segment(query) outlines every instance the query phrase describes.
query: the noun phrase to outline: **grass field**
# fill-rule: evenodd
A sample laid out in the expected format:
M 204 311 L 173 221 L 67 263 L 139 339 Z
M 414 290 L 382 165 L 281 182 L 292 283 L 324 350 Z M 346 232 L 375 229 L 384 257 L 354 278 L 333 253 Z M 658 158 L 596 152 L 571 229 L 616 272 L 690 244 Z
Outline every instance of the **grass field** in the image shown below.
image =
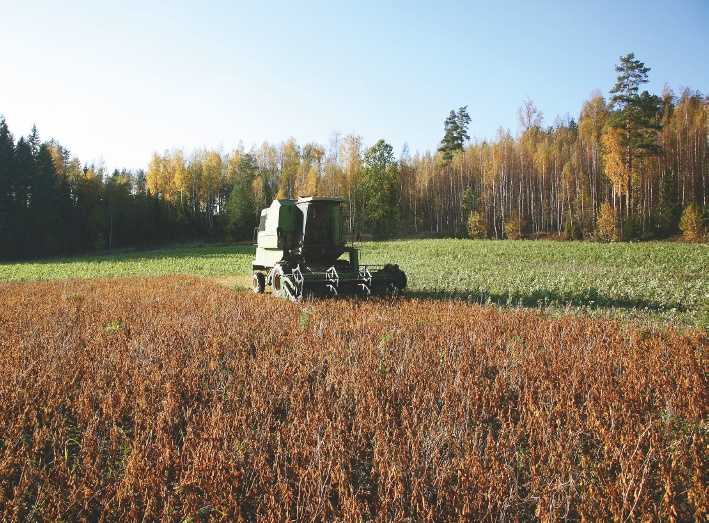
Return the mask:
M 432 298 L 457 298 L 476 303 L 489 303 L 506 306 L 542 307 L 552 312 L 581 311 L 618 317 L 709 327 L 709 246 L 658 242 L 605 244 L 576 242 L 528 241 L 414 240 L 364 243 L 360 245 L 362 263 L 398 262 L 409 276 L 409 295 Z M 229 285 L 248 286 L 253 247 L 241 245 L 208 245 L 174 247 L 144 251 L 125 251 L 115 254 L 0 265 L 0 281 L 26 281 L 65 278 L 83 278 L 183 274 L 211 277 Z
M 706 334 L 567 315 L 555 318 L 530 310 L 506 310 L 463 303 L 422 300 L 320 300 L 303 305 L 232 290 L 202 278 L 172 276 L 0 284 L 0 521 L 509 521 L 601 521 L 702 520 L 709 509 L 706 486 L 707 419 Z

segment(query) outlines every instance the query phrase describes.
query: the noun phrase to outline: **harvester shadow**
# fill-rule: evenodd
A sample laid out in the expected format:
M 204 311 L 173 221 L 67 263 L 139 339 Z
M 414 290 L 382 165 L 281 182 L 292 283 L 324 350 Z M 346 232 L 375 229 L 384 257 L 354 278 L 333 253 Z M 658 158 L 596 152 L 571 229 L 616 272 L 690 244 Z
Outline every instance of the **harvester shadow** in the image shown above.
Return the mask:
M 591 288 L 578 292 L 560 292 L 544 289 L 539 289 L 526 293 L 519 292 L 495 293 L 480 289 L 434 290 L 409 290 L 405 291 L 405 297 L 415 299 L 449 301 L 460 301 L 485 305 L 489 304 L 507 307 L 544 308 L 549 307 L 563 308 L 568 307 L 577 307 L 594 310 L 613 309 L 640 310 L 647 310 L 657 312 L 683 312 L 687 310 L 685 306 L 679 303 L 662 303 L 641 298 L 621 298 L 609 296 L 601 292 L 596 288 Z

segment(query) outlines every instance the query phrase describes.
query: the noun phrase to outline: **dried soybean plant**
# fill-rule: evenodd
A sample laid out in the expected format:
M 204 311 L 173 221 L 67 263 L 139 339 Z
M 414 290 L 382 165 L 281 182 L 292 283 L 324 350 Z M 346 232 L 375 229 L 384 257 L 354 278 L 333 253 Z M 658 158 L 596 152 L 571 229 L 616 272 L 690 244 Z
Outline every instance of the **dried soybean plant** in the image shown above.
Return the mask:
M 505 310 L 444 301 L 326 301 L 301 305 L 231 291 L 195 278 L 160 278 L 2 285 L 0 291 L 0 513 L 3 519 L 266 519 L 428 520 L 571 519 L 700 519 L 707 514 L 706 462 L 707 432 L 706 335 L 698 331 L 681 333 L 576 317 L 548 318 L 537 312 Z

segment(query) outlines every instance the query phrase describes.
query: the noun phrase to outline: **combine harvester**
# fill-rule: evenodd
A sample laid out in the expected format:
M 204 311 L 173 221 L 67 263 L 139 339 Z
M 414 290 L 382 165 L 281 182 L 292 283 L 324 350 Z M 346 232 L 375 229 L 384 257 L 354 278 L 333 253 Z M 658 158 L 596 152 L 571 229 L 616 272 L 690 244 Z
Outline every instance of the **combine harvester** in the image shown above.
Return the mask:
M 253 273 L 253 290 L 257 293 L 262 293 L 270 286 L 274 295 L 297 301 L 309 296 L 348 296 L 397 295 L 406 287 L 407 281 L 406 275 L 397 265 L 389 264 L 381 266 L 369 265 L 359 265 L 357 249 L 346 246 L 343 233 L 342 198 L 302 197 L 296 200 L 290 199 L 274 200 L 270 207 L 262 210 L 257 235 L 256 257 L 252 265 Z M 340 258 L 347 254 L 347 259 Z

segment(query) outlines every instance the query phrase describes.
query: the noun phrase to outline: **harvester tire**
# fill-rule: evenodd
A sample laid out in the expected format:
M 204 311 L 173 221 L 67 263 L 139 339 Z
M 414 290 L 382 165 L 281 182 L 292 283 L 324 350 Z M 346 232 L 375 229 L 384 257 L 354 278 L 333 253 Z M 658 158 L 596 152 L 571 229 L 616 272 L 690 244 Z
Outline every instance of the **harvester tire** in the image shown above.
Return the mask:
M 264 293 L 266 284 L 265 277 L 264 273 L 258 272 L 253 273 L 253 279 L 252 288 L 255 293 L 260 294 Z

